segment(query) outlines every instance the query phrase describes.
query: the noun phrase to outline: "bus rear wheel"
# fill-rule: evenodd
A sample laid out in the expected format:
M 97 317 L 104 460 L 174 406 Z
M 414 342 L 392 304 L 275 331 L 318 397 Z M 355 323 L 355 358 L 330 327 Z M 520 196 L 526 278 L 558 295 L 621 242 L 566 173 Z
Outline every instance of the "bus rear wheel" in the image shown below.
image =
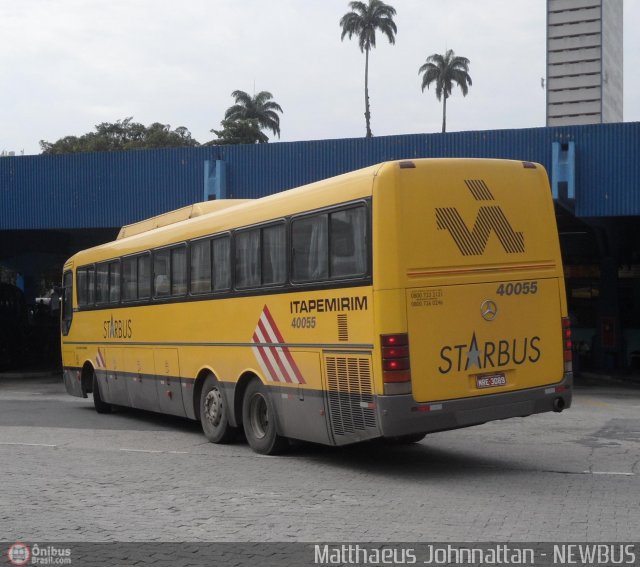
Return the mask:
M 200 401 L 200 419 L 205 437 L 212 443 L 227 443 L 233 440 L 235 432 L 235 428 L 230 427 L 228 420 L 228 412 L 224 394 L 218 381 L 213 375 L 209 375 L 206 379 L 201 392 Z
M 257 453 L 268 455 L 275 455 L 285 450 L 288 445 L 288 440 L 278 435 L 276 429 L 276 412 L 266 387 L 256 378 L 248 386 L 243 399 L 243 408 L 242 412 L 245 435 L 250 446 Z
M 99 386 L 95 370 L 93 370 L 92 385 L 93 398 L 94 406 L 97 412 L 97 413 L 104 414 L 111 413 L 112 409 L 112 405 L 103 401 L 100 393 Z

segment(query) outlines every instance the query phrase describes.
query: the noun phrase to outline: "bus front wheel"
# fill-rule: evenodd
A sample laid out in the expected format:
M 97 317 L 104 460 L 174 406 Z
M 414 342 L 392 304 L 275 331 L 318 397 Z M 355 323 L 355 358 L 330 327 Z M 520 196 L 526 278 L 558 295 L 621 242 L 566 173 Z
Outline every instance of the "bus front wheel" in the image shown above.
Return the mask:
M 220 384 L 213 375 L 209 375 L 206 379 L 203 386 L 200 399 L 200 419 L 205 437 L 212 443 L 228 443 L 233 439 L 235 431 L 229 424 L 227 406 Z
M 276 429 L 276 412 L 266 387 L 259 380 L 255 379 L 248 386 L 243 399 L 243 407 L 242 412 L 245 435 L 249 444 L 254 451 L 261 454 L 272 455 L 282 452 L 288 445 L 288 440 L 278 435 Z
M 112 409 L 111 404 L 104 402 L 102 398 L 100 393 L 99 386 L 97 378 L 95 371 L 93 371 L 92 387 L 94 407 L 98 413 L 103 414 L 111 413 Z

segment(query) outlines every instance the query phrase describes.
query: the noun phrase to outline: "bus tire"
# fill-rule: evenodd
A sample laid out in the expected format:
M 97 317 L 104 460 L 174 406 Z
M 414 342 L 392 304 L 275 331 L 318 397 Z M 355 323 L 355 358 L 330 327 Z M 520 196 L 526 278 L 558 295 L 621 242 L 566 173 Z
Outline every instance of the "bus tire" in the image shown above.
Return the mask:
M 100 393 L 99 386 L 95 370 L 92 371 L 93 375 L 92 384 L 93 398 L 94 406 L 97 412 L 101 414 L 106 414 L 111 413 L 112 409 L 112 405 L 103 401 Z
M 243 400 L 242 412 L 245 435 L 250 447 L 259 454 L 274 455 L 282 452 L 288 445 L 288 440 L 278 435 L 276 429 L 276 412 L 266 387 L 258 379 L 254 379 L 247 387 Z
M 200 397 L 199 415 L 204 435 L 210 442 L 223 444 L 232 441 L 235 435 L 235 429 L 230 426 L 228 420 L 228 409 L 225 398 L 220 385 L 217 379 L 209 373 L 203 385 Z

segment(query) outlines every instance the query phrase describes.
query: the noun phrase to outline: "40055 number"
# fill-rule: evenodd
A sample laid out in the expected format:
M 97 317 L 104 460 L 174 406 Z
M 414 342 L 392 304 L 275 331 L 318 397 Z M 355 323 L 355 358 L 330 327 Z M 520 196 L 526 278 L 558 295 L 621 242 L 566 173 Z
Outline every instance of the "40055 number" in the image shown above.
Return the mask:
M 294 317 L 292 320 L 291 327 L 298 329 L 312 329 L 316 327 L 316 316 L 310 316 L 308 317 Z
M 499 295 L 503 296 L 536 294 L 538 290 L 538 282 L 536 281 L 527 282 L 503 283 L 498 286 L 496 293 Z

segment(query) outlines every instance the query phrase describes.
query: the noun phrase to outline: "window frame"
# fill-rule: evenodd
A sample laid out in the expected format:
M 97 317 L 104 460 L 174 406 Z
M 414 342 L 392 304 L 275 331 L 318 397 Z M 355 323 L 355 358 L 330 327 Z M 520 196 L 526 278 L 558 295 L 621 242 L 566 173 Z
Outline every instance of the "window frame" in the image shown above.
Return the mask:
M 152 284 L 151 279 L 153 267 L 151 255 L 151 251 L 148 250 L 127 255 L 121 257 L 121 303 L 128 306 L 130 305 L 143 304 L 149 303 L 152 295 Z M 122 292 L 124 288 L 124 269 L 123 269 L 125 262 L 130 260 L 135 260 L 136 266 L 136 280 L 135 284 L 136 288 L 136 299 L 124 299 Z M 140 258 L 147 257 L 150 263 L 149 286 L 150 291 L 149 296 L 142 298 L 140 296 Z
M 232 286 L 230 290 L 238 294 L 245 294 L 259 290 L 265 290 L 280 289 L 286 287 L 290 284 L 290 273 L 289 269 L 291 256 L 290 251 L 291 244 L 289 227 L 290 223 L 289 218 L 280 218 L 238 228 L 232 231 L 233 239 L 231 242 L 231 254 Z M 264 245 L 263 230 L 276 226 L 283 226 L 285 239 L 285 278 L 282 283 L 268 284 L 263 284 L 263 259 Z M 244 287 L 238 287 L 237 268 L 237 236 L 240 234 L 257 230 L 259 233 L 258 257 L 260 262 L 260 284 Z
M 188 241 L 181 241 L 179 242 L 151 249 L 151 300 L 155 303 L 166 301 L 170 301 L 181 298 L 189 297 L 190 265 L 190 257 Z M 186 289 L 184 293 L 172 295 L 173 277 L 173 260 L 172 251 L 179 248 L 184 248 L 187 262 L 185 276 Z M 157 253 L 166 251 L 168 254 L 169 261 L 168 282 L 169 290 L 168 294 L 157 295 L 156 284 L 155 259 Z
M 68 269 L 63 272 L 61 293 L 60 322 L 61 334 L 64 336 L 68 336 L 73 322 L 74 308 L 73 302 L 75 277 L 72 269 Z
M 373 257 L 372 242 L 372 211 L 370 198 L 358 200 L 304 212 L 289 216 L 289 243 L 290 261 L 288 270 L 290 286 L 295 289 L 312 287 L 331 288 L 342 282 L 346 283 L 368 281 L 372 279 L 372 261 Z M 331 215 L 363 206 L 365 214 L 365 269 L 363 274 L 342 276 L 331 276 L 332 251 L 331 230 Z M 327 214 L 327 263 L 328 275 L 326 279 L 303 280 L 293 280 L 293 256 L 291 252 L 293 248 L 293 225 L 298 220 Z
M 211 246 L 210 250 L 211 254 L 212 282 L 211 280 L 212 288 L 211 294 L 215 295 L 230 294 L 235 290 L 235 261 L 234 257 L 235 247 L 235 240 L 233 231 L 225 231 L 209 237 L 211 241 Z M 213 243 L 217 240 L 222 240 L 224 239 L 228 239 L 229 245 L 229 252 L 228 265 L 230 280 L 229 286 L 223 289 L 216 290 L 214 285 L 215 281 L 215 260 Z
M 108 305 L 119 305 L 121 302 L 122 278 L 122 265 L 121 258 L 117 257 L 108 261 L 108 297 L 109 295 Z M 118 296 L 117 300 L 111 300 L 112 286 L 112 265 L 117 264 L 119 273 L 118 274 L 117 283 L 118 281 Z
M 169 297 L 174 298 L 186 297 L 188 295 L 189 289 L 190 262 L 189 247 L 187 242 L 182 242 L 177 245 L 173 245 L 169 248 L 170 252 L 170 267 L 169 290 Z M 183 279 L 184 291 L 179 293 L 173 293 L 175 283 L 174 280 L 174 252 L 179 250 L 182 250 L 184 254 L 184 268 Z
M 189 297 L 199 298 L 206 295 L 213 293 L 213 265 L 212 244 L 213 238 L 209 235 L 206 236 L 195 238 L 189 241 L 188 250 L 188 293 Z M 194 246 L 202 243 L 208 243 L 210 268 L 209 273 L 209 290 L 203 291 L 193 291 L 193 266 L 192 255 Z
M 110 274 L 109 265 L 112 261 L 112 259 L 101 261 L 95 263 L 95 296 L 94 294 L 95 302 L 95 306 L 102 308 L 106 307 L 110 305 L 109 300 L 109 286 Z M 104 265 L 106 266 L 106 300 L 104 301 L 99 300 L 98 293 L 98 268 Z
M 75 271 L 75 287 L 77 302 L 77 306 L 79 309 L 91 306 L 88 300 L 89 296 L 89 287 L 88 266 L 80 266 Z M 84 273 L 84 286 L 80 286 L 79 281 L 81 272 Z M 81 303 L 81 290 L 83 288 L 85 302 Z
M 206 235 L 79 266 L 76 271 L 86 270 L 87 305 L 77 306 L 78 310 L 91 310 L 108 309 L 118 304 L 129 307 L 151 304 L 208 300 L 219 298 L 264 295 L 302 290 L 325 289 L 366 285 L 372 282 L 373 259 L 372 226 L 372 201 L 370 197 L 350 201 L 310 210 Z M 365 272 L 359 275 L 331 276 L 331 214 L 364 206 L 365 222 Z M 293 279 L 293 228 L 296 220 L 327 214 L 327 268 L 329 274 L 328 278 L 300 281 Z M 242 232 L 259 229 L 260 285 L 238 288 L 236 276 L 236 235 Z M 264 284 L 263 261 L 265 252 L 263 230 L 276 226 L 284 226 L 285 235 L 285 278 L 282 283 Z M 191 257 L 193 244 L 208 240 L 211 263 L 211 291 L 192 292 L 192 266 Z M 98 266 L 107 265 L 107 297 L 110 297 L 110 267 L 113 262 L 119 262 L 120 274 L 120 297 L 118 302 L 97 302 Z M 215 289 L 216 269 L 214 249 L 214 241 L 227 239 L 229 250 L 230 287 L 223 289 Z M 172 250 L 181 247 L 186 248 L 186 294 L 170 294 L 174 273 Z M 167 250 L 169 259 L 169 294 L 157 296 L 155 282 L 155 254 Z M 123 300 L 124 262 L 136 257 L 137 265 L 136 300 Z M 149 297 L 140 298 L 140 258 L 147 258 L 149 263 Z M 77 279 L 74 278 L 74 285 L 77 293 Z M 93 278 L 93 290 L 88 289 Z M 93 302 L 88 301 L 93 294 Z

